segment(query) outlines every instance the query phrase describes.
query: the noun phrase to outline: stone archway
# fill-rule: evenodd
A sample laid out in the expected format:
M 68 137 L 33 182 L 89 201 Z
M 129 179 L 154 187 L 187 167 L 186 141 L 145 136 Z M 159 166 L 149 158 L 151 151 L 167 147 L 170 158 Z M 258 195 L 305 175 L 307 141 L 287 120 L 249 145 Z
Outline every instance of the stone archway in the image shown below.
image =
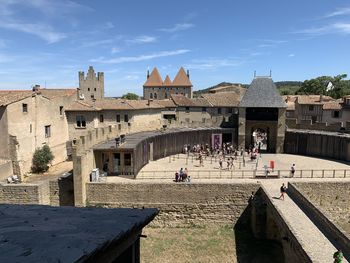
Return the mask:
M 269 150 L 269 128 L 267 127 L 253 127 L 251 133 L 252 138 L 251 139 L 252 144 L 253 148 L 255 148 L 259 150 L 259 152 L 268 152 Z
M 255 139 L 257 137 L 252 135 L 259 135 L 257 134 L 252 134 L 255 132 L 260 131 L 260 137 L 264 137 L 259 139 L 261 140 L 259 141 L 263 140 L 265 144 L 265 147 L 261 147 L 261 152 L 275 153 L 276 151 L 277 135 L 277 122 L 273 121 L 247 121 L 246 124 L 246 131 L 245 142 L 246 148 L 252 147 L 250 148 L 258 147 L 258 144 L 255 145 L 256 142 Z

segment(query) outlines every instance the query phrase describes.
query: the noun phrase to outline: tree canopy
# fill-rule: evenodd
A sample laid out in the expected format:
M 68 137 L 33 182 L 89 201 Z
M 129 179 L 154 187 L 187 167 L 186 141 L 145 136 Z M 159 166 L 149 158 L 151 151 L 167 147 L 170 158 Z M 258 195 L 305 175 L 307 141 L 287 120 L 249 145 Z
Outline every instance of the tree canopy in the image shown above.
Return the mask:
M 136 94 L 132 93 L 126 93 L 128 94 L 124 94 L 122 97 L 123 99 L 134 100 L 138 100 L 139 98 L 140 97 Z
M 301 87 L 295 94 L 304 94 L 309 95 L 313 94 L 317 95 L 321 94 L 330 96 L 334 98 L 340 98 L 350 92 L 350 85 L 349 81 L 344 79 L 348 76 L 345 74 L 341 74 L 333 77 L 329 76 L 324 76 L 318 77 L 314 79 L 306 80 L 303 83 Z

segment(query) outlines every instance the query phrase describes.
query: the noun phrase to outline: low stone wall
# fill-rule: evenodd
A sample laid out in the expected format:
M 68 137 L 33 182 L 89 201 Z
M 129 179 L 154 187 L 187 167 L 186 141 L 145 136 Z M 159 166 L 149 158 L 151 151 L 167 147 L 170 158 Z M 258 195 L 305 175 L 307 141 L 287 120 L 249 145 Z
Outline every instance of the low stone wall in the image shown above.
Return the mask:
M 230 224 L 235 224 L 238 219 L 246 208 L 248 204 L 248 200 L 252 192 L 256 192 L 260 185 L 256 183 L 245 183 L 247 184 L 231 183 L 224 184 L 218 183 L 193 183 L 189 184 L 181 183 L 143 183 L 122 183 L 118 184 L 106 183 L 87 183 L 86 187 L 87 193 L 87 206 L 94 206 L 119 207 L 133 207 L 138 208 L 143 207 L 147 208 L 151 207 L 160 209 L 160 213 L 153 222 L 154 225 L 163 226 L 171 226 L 196 225 L 215 223 Z
M 0 179 L 1 181 L 6 180 L 9 176 L 13 175 L 12 162 L 9 160 L 0 160 Z
M 74 206 L 74 192 L 73 177 L 72 173 L 70 173 L 65 176 L 60 177 L 56 180 L 52 180 L 49 182 L 50 196 L 50 205 L 55 206 Z
M 350 258 L 350 246 L 349 248 L 350 241 L 349 236 L 337 226 L 336 222 L 344 217 L 349 219 L 350 201 L 350 183 L 288 183 L 288 194 L 294 201 L 314 222 L 333 244 L 335 246 L 343 251 L 345 257 Z
M 47 182 L 40 184 L 0 184 L 0 203 L 9 204 L 43 204 L 48 205 L 50 204 L 49 197 L 49 190 L 48 183 Z

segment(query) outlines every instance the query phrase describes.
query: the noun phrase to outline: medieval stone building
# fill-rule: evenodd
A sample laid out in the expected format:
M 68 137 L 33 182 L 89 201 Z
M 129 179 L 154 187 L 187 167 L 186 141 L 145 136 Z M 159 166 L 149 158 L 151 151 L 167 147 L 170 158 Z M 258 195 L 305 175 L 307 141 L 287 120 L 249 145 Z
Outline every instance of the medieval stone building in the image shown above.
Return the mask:
M 186 96 L 184 97 L 192 98 L 192 84 L 189 78 L 189 71 L 185 72 L 185 70 L 181 67 L 173 81 L 171 81 L 169 76 L 167 75 L 164 81 L 162 79 L 157 69 L 158 68 L 154 68 L 152 72 L 147 74 L 147 79 L 143 86 L 143 95 L 144 99 L 165 99 L 170 98 L 170 94 L 178 94 Z
M 79 98 L 82 99 L 92 100 L 95 99 L 100 99 L 104 98 L 104 73 L 102 72 L 98 72 L 96 77 L 96 74 L 92 66 L 90 66 L 87 73 L 86 78 L 83 71 L 79 71 Z

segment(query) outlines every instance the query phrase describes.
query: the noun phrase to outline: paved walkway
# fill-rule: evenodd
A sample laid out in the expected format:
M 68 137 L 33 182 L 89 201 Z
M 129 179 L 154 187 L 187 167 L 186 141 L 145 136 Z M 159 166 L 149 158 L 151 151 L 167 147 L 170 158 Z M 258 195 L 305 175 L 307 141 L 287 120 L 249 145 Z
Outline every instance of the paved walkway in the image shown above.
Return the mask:
M 286 195 L 284 201 L 275 198 L 280 196 L 279 190 L 283 182 L 286 186 L 288 182 L 284 179 L 276 179 L 274 180 L 262 180 L 260 181 L 270 196 L 273 204 L 279 212 L 284 218 L 291 230 L 312 260 L 313 262 L 326 263 L 333 262 L 333 253 L 337 250 L 322 233 L 295 203 Z M 344 259 L 343 262 L 349 262 Z

